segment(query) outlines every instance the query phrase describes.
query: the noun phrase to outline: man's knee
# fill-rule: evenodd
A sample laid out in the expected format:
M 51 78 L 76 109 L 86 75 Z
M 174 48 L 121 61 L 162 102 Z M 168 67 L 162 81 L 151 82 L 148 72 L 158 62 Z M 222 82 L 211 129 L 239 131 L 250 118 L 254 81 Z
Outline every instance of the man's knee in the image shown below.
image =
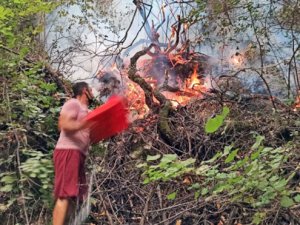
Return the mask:
M 67 208 L 69 206 L 70 202 L 71 201 L 67 198 L 57 198 L 56 200 L 55 207 L 60 207 Z

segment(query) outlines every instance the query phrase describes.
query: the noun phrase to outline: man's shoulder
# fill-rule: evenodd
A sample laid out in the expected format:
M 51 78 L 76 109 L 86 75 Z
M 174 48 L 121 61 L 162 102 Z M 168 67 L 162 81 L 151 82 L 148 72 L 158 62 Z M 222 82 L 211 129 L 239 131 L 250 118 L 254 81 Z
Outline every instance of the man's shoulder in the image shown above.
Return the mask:
M 73 98 L 68 100 L 67 100 L 62 107 L 62 111 L 77 110 L 81 109 L 80 108 L 80 103 L 77 99 Z
M 72 98 L 68 100 L 63 104 L 66 105 L 75 105 L 78 106 L 76 105 L 80 106 L 80 104 L 79 100 L 75 99 L 76 98 Z

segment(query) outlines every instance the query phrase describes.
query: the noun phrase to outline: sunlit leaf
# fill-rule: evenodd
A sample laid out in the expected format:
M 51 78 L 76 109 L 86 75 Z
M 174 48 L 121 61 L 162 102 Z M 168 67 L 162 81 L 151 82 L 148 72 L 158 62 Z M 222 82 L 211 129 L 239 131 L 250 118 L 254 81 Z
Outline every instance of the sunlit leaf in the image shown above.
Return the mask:
M 178 156 L 175 154 L 167 154 L 163 155 L 163 156 L 161 160 L 161 162 L 171 162 L 175 160 L 175 158 L 176 160 Z
M 286 196 L 283 196 L 281 199 L 280 203 L 282 207 L 288 208 L 293 205 L 294 205 L 294 203 L 293 199 L 290 198 Z
M 219 115 L 218 115 L 214 118 L 212 118 L 207 121 L 205 125 L 205 132 L 208 133 L 213 133 L 219 129 L 219 128 L 223 123 L 223 117 Z
M 219 128 L 221 125 L 222 127 L 225 118 L 228 114 L 229 112 L 229 108 L 227 107 L 223 107 L 223 110 L 221 114 L 216 116 L 215 117 L 208 120 L 205 125 L 205 132 L 208 133 L 212 133 L 216 132 Z
M 203 188 L 201 191 L 201 195 L 204 196 L 208 193 L 209 193 L 209 192 L 208 188 Z
M 174 200 L 176 198 L 177 192 L 178 191 L 174 192 L 173 192 L 167 195 L 167 199 L 170 200 Z
M 13 185 L 9 184 L 8 185 L 4 185 L 4 186 L 0 188 L 0 192 L 11 192 L 13 189 Z
M 235 149 L 237 150 L 232 151 L 225 160 L 225 163 L 229 163 L 229 162 L 233 161 L 236 156 L 239 149 Z
M 297 194 L 294 198 L 295 202 L 299 203 L 300 201 L 300 194 Z
M 263 136 L 259 135 L 256 136 L 256 141 L 252 147 L 250 148 L 253 150 L 257 149 L 261 144 L 262 142 L 265 138 Z
M 224 119 L 228 114 L 229 114 L 230 110 L 226 105 L 225 107 L 223 107 L 222 115 Z
M 142 168 L 147 166 L 147 163 L 139 163 L 141 164 L 137 164 L 136 167 L 138 168 Z
M 11 184 L 15 182 L 17 180 L 16 176 L 11 175 L 7 175 L 1 178 L 1 182 L 3 182 L 7 184 Z
M 146 160 L 149 161 L 154 161 L 160 158 L 162 156 L 160 154 L 154 155 L 153 156 L 149 155 L 148 154 Z
M 266 213 L 264 212 L 256 212 L 253 217 L 252 223 L 254 224 L 258 224 L 257 225 L 261 223 L 264 218 L 266 217 Z

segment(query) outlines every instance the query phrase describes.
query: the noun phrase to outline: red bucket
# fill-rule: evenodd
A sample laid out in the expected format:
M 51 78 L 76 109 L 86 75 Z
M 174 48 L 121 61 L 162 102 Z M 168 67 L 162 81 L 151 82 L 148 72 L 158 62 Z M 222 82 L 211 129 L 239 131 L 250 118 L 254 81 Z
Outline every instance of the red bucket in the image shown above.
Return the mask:
M 93 144 L 97 143 L 102 140 L 110 137 L 119 133 L 124 130 L 128 128 L 129 123 L 128 118 L 128 111 L 126 101 L 124 97 L 118 96 L 113 96 L 108 99 L 106 103 L 98 107 L 92 111 L 87 115 L 85 119 L 89 121 L 94 122 L 90 129 L 90 139 Z

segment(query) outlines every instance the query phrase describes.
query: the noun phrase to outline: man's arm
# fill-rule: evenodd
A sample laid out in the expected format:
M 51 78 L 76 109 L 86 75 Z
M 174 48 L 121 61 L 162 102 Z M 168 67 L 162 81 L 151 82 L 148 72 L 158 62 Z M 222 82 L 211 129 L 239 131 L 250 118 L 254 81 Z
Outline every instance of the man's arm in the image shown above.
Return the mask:
M 71 100 L 67 102 L 66 102 L 64 106 L 62 108 L 59 119 L 58 124 L 59 129 L 68 132 L 73 132 L 86 128 L 88 124 L 87 123 L 85 120 L 79 121 L 77 119 L 78 114 L 80 110 L 80 105 L 75 101 Z
M 61 113 L 59 119 L 58 125 L 60 130 L 62 130 L 62 129 L 67 132 L 74 132 L 83 129 L 87 127 L 87 122 L 85 120 L 79 121 L 78 121 L 69 114 L 67 113 Z

